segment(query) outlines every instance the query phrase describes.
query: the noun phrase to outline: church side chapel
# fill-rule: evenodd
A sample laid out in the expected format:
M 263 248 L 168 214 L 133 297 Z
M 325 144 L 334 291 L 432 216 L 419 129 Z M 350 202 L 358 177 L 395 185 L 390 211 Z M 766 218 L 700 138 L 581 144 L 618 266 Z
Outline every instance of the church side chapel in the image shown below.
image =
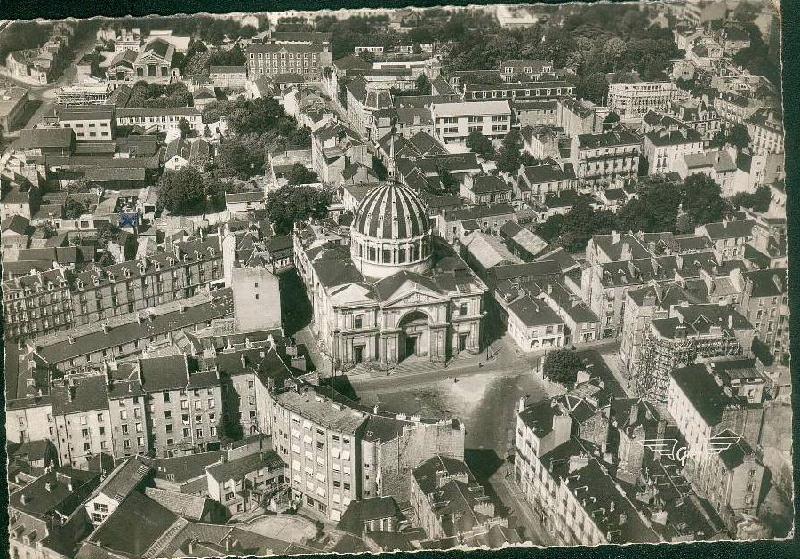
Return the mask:
M 426 204 L 414 190 L 397 183 L 379 183 L 368 191 L 360 202 L 348 230 L 317 223 L 297 224 L 295 231 L 295 263 L 308 291 L 313 306 L 314 330 L 338 367 L 345 370 L 360 363 L 372 362 L 388 368 L 407 359 L 424 359 L 442 363 L 462 352 L 477 354 L 481 347 L 481 321 L 484 315 L 483 298 L 487 288 L 445 241 L 433 234 Z

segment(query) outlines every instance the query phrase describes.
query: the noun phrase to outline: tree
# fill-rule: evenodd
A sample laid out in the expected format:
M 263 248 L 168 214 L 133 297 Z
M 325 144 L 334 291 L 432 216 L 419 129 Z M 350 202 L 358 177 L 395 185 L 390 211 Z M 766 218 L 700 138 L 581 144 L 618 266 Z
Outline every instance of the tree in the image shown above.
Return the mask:
M 727 202 L 722 198 L 720 186 L 712 179 L 704 174 L 694 174 L 686 178 L 683 185 L 682 205 L 690 225 L 694 227 L 699 225 L 721 221 L 730 208 Z
M 439 179 L 441 186 L 441 191 L 434 194 L 458 194 L 460 184 L 458 180 L 448 169 L 441 167 L 438 170 Z
M 605 104 L 609 89 L 609 84 L 604 73 L 598 72 L 578 79 L 576 86 L 576 94 L 579 98 L 583 98 L 591 101 L 597 104 Z
M 64 207 L 64 214 L 67 219 L 77 219 L 82 215 L 88 212 L 88 207 L 84 202 L 77 200 L 72 197 L 67 197 Z
M 318 182 L 319 180 L 317 173 L 309 170 L 301 163 L 296 163 L 292 165 L 287 177 L 289 185 L 304 185 Z
M 424 74 L 420 74 L 415 83 L 416 85 L 416 90 L 418 95 L 430 95 L 432 87 L 429 78 Z
M 479 131 L 470 132 L 466 140 L 466 147 L 475 153 L 485 158 L 492 158 L 495 154 L 495 150 L 491 141 Z
M 748 2 L 739 2 L 733 13 L 733 19 L 736 21 L 746 23 L 752 23 L 758 15 L 759 10 L 759 6 L 757 6 Z
M 190 124 L 185 118 L 181 118 L 178 123 L 181 136 L 181 138 L 185 138 L 189 137 L 193 129 Z
M 302 221 L 310 218 L 321 219 L 327 216 L 329 206 L 332 200 L 331 192 L 310 186 L 298 186 L 286 185 L 268 194 L 266 204 L 267 214 L 276 234 L 285 235 L 291 232 L 296 221 Z
M 518 131 L 513 130 L 504 137 L 499 153 L 497 161 L 497 168 L 501 171 L 512 174 L 516 174 L 520 166 L 520 153 L 522 146 L 522 141 L 521 136 Z
M 741 192 L 735 195 L 731 200 L 731 204 L 735 210 L 742 207 L 751 209 L 757 212 L 767 212 L 770 206 L 772 197 L 771 191 L 769 186 L 763 185 L 756 189 L 754 193 L 745 192 Z
M 240 139 L 223 142 L 219 147 L 219 151 L 216 158 L 216 162 L 222 176 L 229 177 L 234 177 L 244 180 L 263 173 L 265 166 L 265 153 L 263 148 L 247 144 Z
M 745 125 L 737 123 L 730 129 L 726 135 L 726 142 L 736 147 L 741 150 L 747 147 L 750 143 L 750 137 L 747 129 Z
M 219 209 L 221 200 L 224 205 L 224 191 L 219 181 L 204 177 L 199 171 L 192 167 L 185 167 L 177 171 L 168 171 L 163 175 L 158 187 L 158 206 L 164 208 L 174 215 L 194 215 L 204 212 L 209 209 Z
M 574 350 L 558 349 L 547 353 L 543 366 L 543 375 L 547 378 L 552 381 L 568 387 L 572 386 L 576 382 L 578 373 L 584 366 L 582 360 Z

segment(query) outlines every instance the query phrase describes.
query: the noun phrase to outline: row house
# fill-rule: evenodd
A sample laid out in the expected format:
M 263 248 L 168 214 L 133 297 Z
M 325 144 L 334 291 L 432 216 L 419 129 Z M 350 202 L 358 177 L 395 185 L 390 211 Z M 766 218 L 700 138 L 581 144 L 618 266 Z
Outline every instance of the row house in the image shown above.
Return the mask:
M 114 359 L 118 360 L 139 355 L 151 344 L 159 345 L 173 340 L 179 330 L 198 329 L 209 325 L 213 319 L 230 317 L 233 313 L 232 295 L 229 288 L 209 294 L 203 294 L 178 302 L 166 303 L 139 313 L 126 314 L 99 322 L 72 327 L 69 331 L 47 334 L 27 343 L 30 354 L 55 370 L 65 373 L 85 368 L 90 368 L 101 362 Z
M 597 105 L 590 101 L 571 97 L 564 97 L 556 100 L 554 125 L 561 128 L 565 134 L 571 136 L 579 134 L 599 134 L 606 130 L 604 124 L 611 111 L 606 107 Z
M 56 115 L 58 126 L 72 129 L 75 133 L 76 141 L 87 141 L 112 140 L 115 136 L 115 119 L 114 106 L 110 107 L 67 107 L 58 111 Z
M 51 395 L 53 406 L 51 419 L 55 428 L 56 445 L 59 450 L 60 463 L 77 468 L 86 468 L 91 457 L 103 453 L 113 453 L 112 426 L 108 402 L 108 388 L 105 376 L 96 374 L 91 376 L 66 378 L 60 383 L 55 383 L 51 390 Z
M 545 80 L 508 83 L 498 83 L 492 80 L 483 81 L 465 81 L 456 87 L 462 95 L 465 102 L 498 100 L 515 101 L 555 99 L 561 97 L 574 95 L 575 86 L 571 82 L 557 78 Z M 494 72 L 493 77 L 498 74 Z

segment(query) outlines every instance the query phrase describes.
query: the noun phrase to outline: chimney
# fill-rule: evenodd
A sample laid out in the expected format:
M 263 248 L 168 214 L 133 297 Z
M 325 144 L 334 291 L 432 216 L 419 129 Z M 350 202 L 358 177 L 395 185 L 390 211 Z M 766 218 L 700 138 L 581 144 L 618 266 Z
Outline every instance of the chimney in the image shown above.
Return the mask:
M 240 359 L 242 367 L 245 368 L 246 366 L 246 358 L 244 354 L 241 354 Z
M 28 503 L 29 501 L 29 499 L 27 495 L 23 493 L 20 497 L 20 502 L 24 505 Z

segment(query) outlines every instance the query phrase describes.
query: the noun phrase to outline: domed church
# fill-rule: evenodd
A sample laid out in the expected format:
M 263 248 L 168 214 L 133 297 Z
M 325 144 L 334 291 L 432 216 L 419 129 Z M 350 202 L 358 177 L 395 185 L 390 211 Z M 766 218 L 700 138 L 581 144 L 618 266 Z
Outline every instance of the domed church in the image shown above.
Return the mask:
M 476 353 L 480 351 L 483 298 L 487 288 L 458 255 L 440 238 L 433 233 L 426 205 L 415 190 L 397 183 L 377 183 L 364 194 L 354 214 L 349 230 L 325 224 L 305 223 L 297 225 L 294 234 L 295 265 L 306 286 L 313 308 L 313 328 L 328 355 L 338 367 L 345 370 L 361 362 L 375 362 L 385 368 L 408 359 L 425 359 L 441 363 L 462 352 Z

